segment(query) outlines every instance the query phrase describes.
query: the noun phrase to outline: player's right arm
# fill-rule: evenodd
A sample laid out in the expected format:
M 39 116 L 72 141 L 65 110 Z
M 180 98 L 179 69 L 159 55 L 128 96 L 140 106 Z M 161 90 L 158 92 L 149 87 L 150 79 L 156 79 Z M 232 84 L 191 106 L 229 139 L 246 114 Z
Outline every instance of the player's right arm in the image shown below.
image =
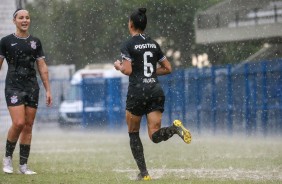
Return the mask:
M 0 71 L 5 57 L 4 55 L 5 51 L 4 42 L 2 38 L 0 41 Z
M 5 59 L 0 56 L 0 71 L 2 66 L 4 60 Z
M 170 63 L 169 61 L 163 53 L 158 43 L 156 41 L 155 43 L 157 46 L 158 51 L 157 53 L 158 63 L 161 66 L 156 69 L 156 73 L 158 76 L 163 75 L 170 74 L 172 72 L 172 68 Z

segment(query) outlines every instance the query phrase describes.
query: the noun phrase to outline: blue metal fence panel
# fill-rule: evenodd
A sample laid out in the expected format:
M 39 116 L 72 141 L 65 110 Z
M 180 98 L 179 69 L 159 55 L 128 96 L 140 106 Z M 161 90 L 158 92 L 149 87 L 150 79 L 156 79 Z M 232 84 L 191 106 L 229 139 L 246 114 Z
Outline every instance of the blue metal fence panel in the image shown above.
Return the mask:
M 278 60 L 253 62 L 235 66 L 229 65 L 222 67 L 215 67 L 200 69 L 195 68 L 175 71 L 172 75 L 162 77 L 161 83 L 163 84 L 165 91 L 168 89 L 166 107 L 169 113 L 168 117 L 170 122 L 175 118 L 179 117 L 183 119 L 186 118 L 186 123 L 195 130 L 199 132 L 206 130 L 213 132 L 222 131 L 231 135 L 234 132 L 244 132 L 248 135 L 260 133 L 266 135 L 270 133 L 282 134 L 282 121 L 281 117 L 282 105 L 282 59 Z M 180 108 L 186 113 L 181 116 L 174 111 Z M 177 100 L 177 95 L 186 103 L 184 105 Z M 175 85 L 175 81 L 185 83 Z M 179 76 L 186 80 L 180 80 Z M 182 95 L 178 95 L 178 91 L 182 93 Z M 185 73 L 184 77 L 181 73 Z
M 70 85 L 70 81 L 67 79 L 51 79 L 50 82 L 52 96 L 53 102 L 52 107 L 47 107 L 45 102 L 46 100 L 46 96 L 45 90 L 43 84 L 41 80 L 38 80 L 39 86 L 40 86 L 39 101 L 36 117 L 36 121 L 41 122 L 54 122 L 58 121 L 59 113 L 58 108 L 59 110 L 60 105 L 64 98 L 68 93 L 67 89 L 68 90 Z
M 113 129 L 121 126 L 121 124 L 124 120 L 124 115 L 122 107 L 122 91 L 121 78 L 83 78 L 81 87 L 82 89 L 82 100 L 83 104 L 82 117 L 82 125 L 85 127 L 93 126 L 98 127 L 104 127 L 108 126 Z
M 171 124 L 174 119 L 180 119 L 191 129 L 200 133 L 204 131 L 208 131 L 212 133 L 224 132 L 231 135 L 235 132 L 244 132 L 249 135 L 261 133 L 265 135 L 270 134 L 282 134 L 282 59 L 270 61 L 251 62 L 234 66 L 230 65 L 218 67 L 213 67 L 200 69 L 194 68 L 176 70 L 170 75 L 158 77 L 166 95 L 165 110 L 163 116 L 163 125 L 166 126 Z M 83 126 L 96 125 L 101 127 L 108 126 L 117 128 L 125 125 L 125 107 L 128 82 L 128 78 L 84 78 L 81 84 L 83 105 Z M 46 109 L 44 101 L 45 101 L 44 90 L 40 91 L 40 99 L 37 117 L 42 122 L 45 118 L 55 120 L 58 118 L 58 109 L 63 95 L 67 94 L 66 88 L 69 84 L 69 80 L 59 80 L 53 79 L 51 83 L 54 107 Z
M 82 101 L 83 105 L 82 110 L 82 124 L 84 127 L 93 126 L 105 127 L 108 123 L 108 118 L 106 113 L 107 111 L 107 80 L 104 78 L 83 78 L 81 87 L 82 89 Z
M 227 67 L 227 82 L 226 80 L 227 84 L 227 115 L 228 113 L 227 118 L 228 128 L 228 132 L 231 136 L 233 133 L 233 115 L 232 117 L 233 113 L 233 98 L 232 81 L 232 76 L 231 71 L 232 67 L 233 66 L 229 65 Z
M 121 127 L 124 120 L 124 110 L 122 107 L 122 93 L 121 86 L 122 88 L 121 82 L 121 78 L 108 78 L 106 81 L 107 86 L 106 99 L 106 107 L 107 111 L 106 111 L 108 122 L 108 124 L 110 129 L 113 129 Z

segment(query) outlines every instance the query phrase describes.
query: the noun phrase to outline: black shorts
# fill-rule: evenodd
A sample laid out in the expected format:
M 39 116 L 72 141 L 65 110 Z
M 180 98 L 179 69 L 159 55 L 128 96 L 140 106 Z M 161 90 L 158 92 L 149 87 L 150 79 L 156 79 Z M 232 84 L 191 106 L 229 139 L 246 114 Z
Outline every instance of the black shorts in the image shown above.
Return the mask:
M 134 115 L 139 116 L 143 116 L 141 115 L 147 114 L 154 111 L 158 111 L 163 112 L 164 110 L 165 97 L 163 96 L 159 96 L 161 97 L 154 97 L 146 99 L 140 99 L 132 97 L 127 97 L 126 105 L 126 109 Z
M 5 89 L 5 95 L 7 106 L 14 106 L 23 105 L 31 107 L 36 108 L 38 107 L 39 93 L 39 89 L 36 89 L 28 91 L 22 91 L 13 89 Z

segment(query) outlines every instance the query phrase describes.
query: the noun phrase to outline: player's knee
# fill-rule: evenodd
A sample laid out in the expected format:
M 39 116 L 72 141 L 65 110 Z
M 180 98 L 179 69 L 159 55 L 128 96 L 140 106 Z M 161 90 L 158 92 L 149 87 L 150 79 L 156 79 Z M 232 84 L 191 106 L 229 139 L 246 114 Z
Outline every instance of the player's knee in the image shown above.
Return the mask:
M 30 120 L 32 121 L 27 120 L 29 121 L 26 121 L 25 125 L 27 126 L 25 127 L 29 127 L 32 128 L 33 126 L 34 121 Z
M 32 126 L 33 128 L 32 124 L 26 124 L 23 129 L 23 131 L 28 132 L 26 133 L 32 132 Z
M 22 130 L 25 126 L 25 121 L 14 121 L 13 123 L 13 127 L 12 125 L 13 129 L 18 130 Z
M 25 127 L 22 131 L 21 133 L 23 138 L 29 140 L 31 140 L 32 134 L 32 129 L 28 128 Z

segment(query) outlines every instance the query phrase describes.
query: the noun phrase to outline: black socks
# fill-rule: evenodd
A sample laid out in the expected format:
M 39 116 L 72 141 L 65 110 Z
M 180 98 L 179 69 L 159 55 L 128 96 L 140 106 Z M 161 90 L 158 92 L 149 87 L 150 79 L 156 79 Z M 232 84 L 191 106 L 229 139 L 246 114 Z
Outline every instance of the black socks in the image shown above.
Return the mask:
M 162 141 L 165 141 L 172 137 L 176 132 L 175 128 L 172 126 L 168 127 L 165 127 L 161 128 L 152 135 L 152 140 L 154 143 L 158 143 Z
M 8 140 L 7 139 L 6 146 L 6 150 L 5 157 L 9 157 L 8 156 L 12 157 L 14 151 L 17 143 L 17 140 L 16 142 L 12 142 Z
M 148 175 L 148 174 L 145 161 L 143 150 L 143 146 L 139 136 L 139 132 L 131 132 L 133 133 L 129 133 L 130 141 L 130 145 L 133 156 L 141 173 L 142 176 Z
M 22 144 L 20 144 L 20 165 L 28 164 L 27 163 L 30 151 L 30 145 Z
M 20 144 L 20 165 L 28 164 L 27 163 L 30 151 L 30 145 L 22 144 Z M 5 157 L 9 157 L 8 156 L 12 157 L 14 151 L 16 146 L 17 142 L 12 142 L 8 140 L 7 139 L 6 146 L 6 150 Z

